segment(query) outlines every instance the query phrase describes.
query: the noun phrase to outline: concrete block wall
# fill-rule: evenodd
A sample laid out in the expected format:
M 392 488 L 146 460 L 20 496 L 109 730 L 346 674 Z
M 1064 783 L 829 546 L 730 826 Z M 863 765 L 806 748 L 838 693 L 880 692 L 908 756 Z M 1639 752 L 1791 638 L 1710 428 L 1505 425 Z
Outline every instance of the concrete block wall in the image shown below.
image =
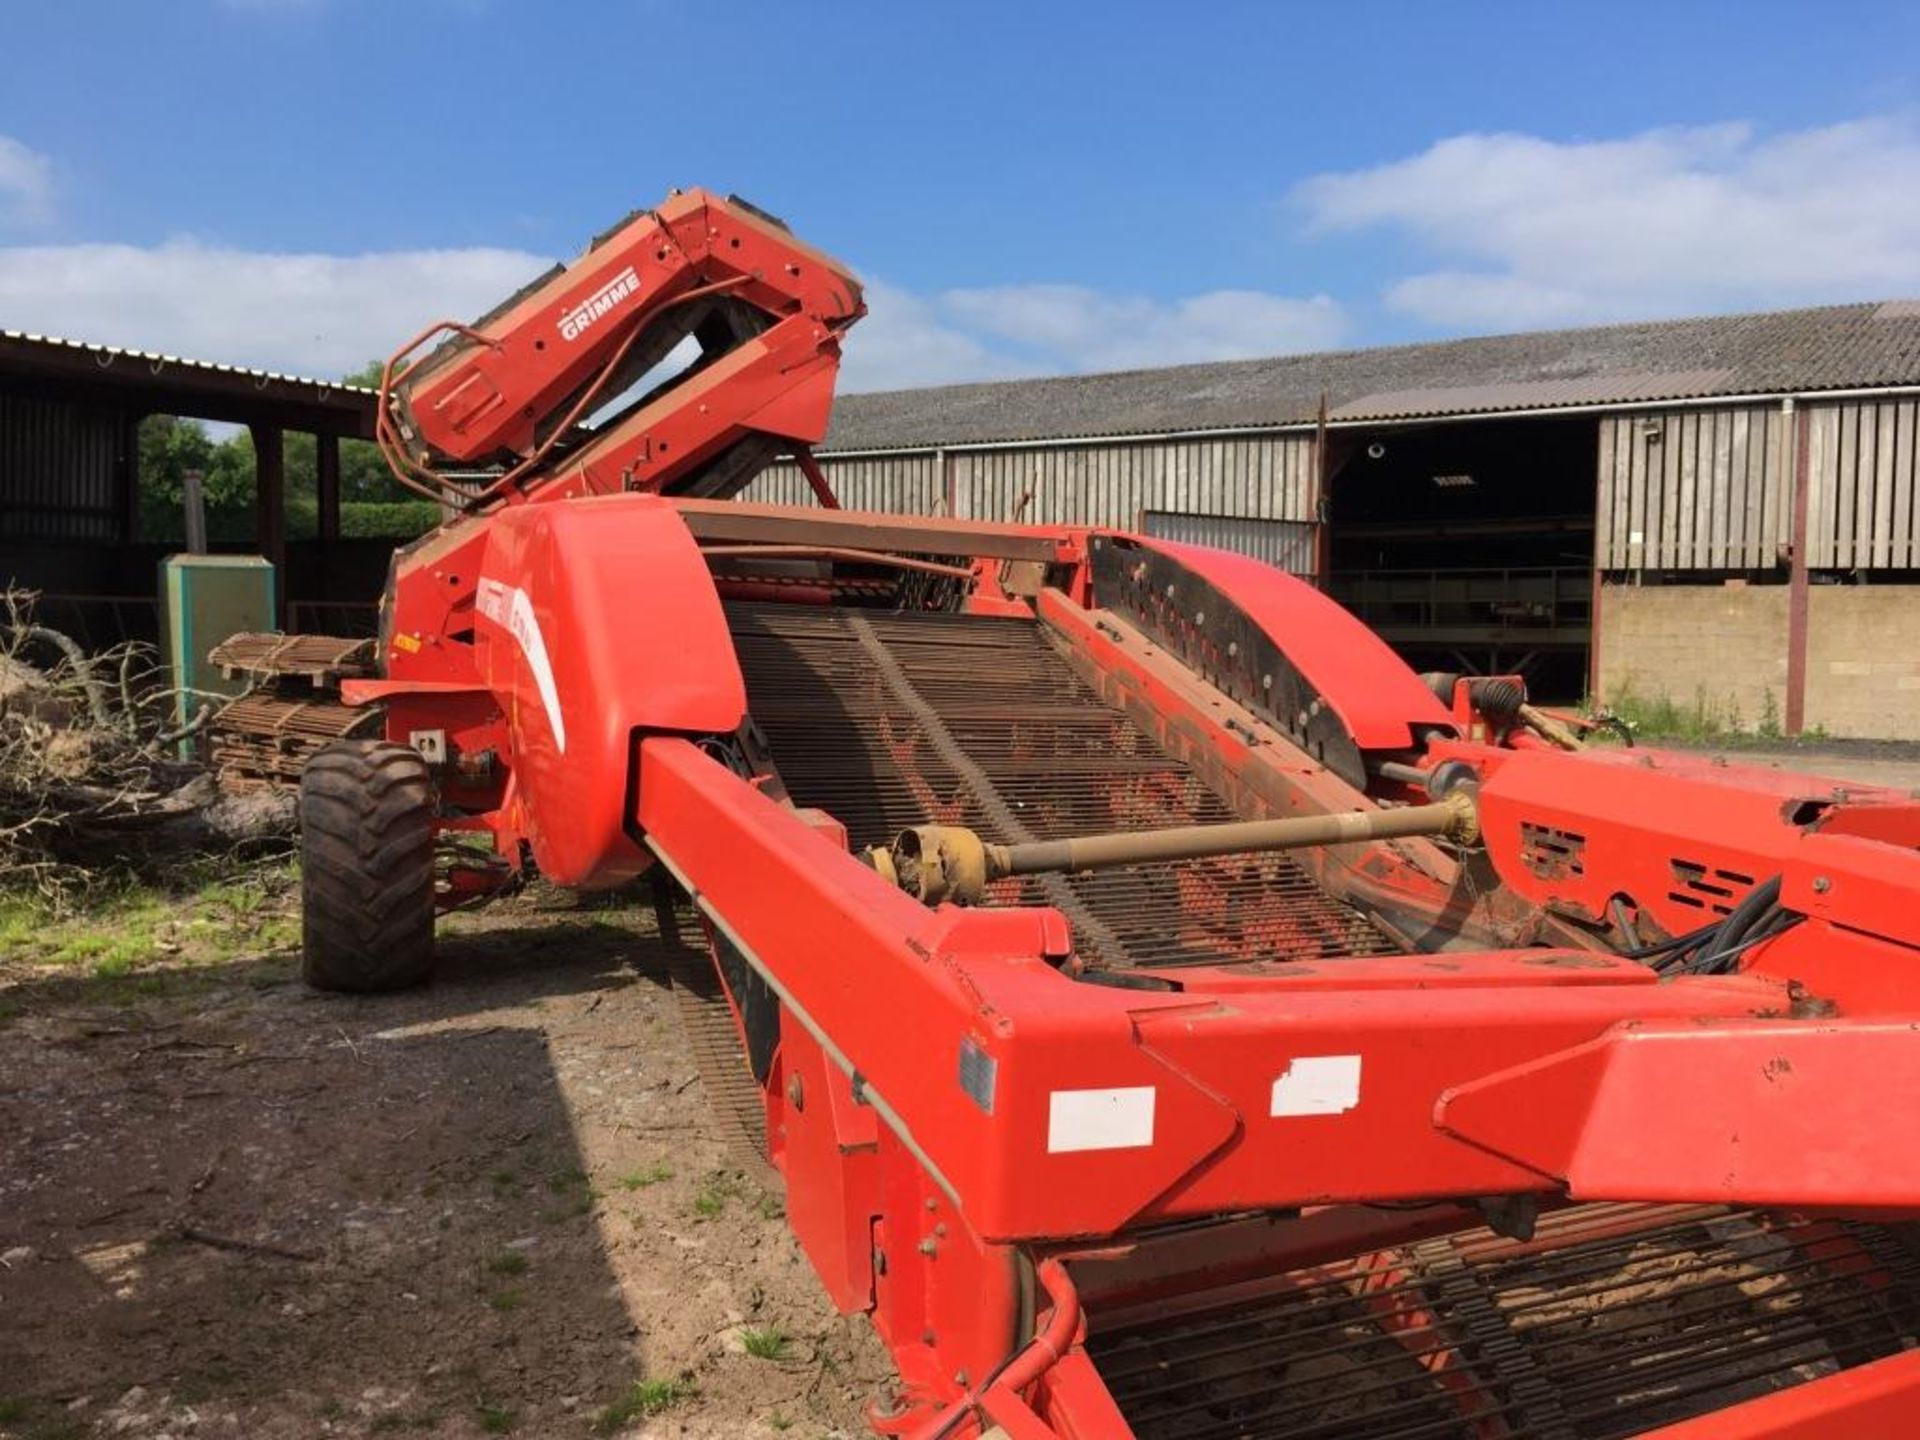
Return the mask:
M 1920 740 L 1920 586 L 1815 586 L 1810 589 L 1805 724 L 1833 735 Z
M 1667 699 L 1683 711 L 1703 710 L 1724 726 L 1752 731 L 1785 723 L 1788 640 L 1788 587 L 1784 585 L 1606 585 L 1601 589 L 1599 694 L 1610 704 L 1628 694 L 1643 702 Z M 1810 589 L 1804 726 L 1836 737 L 1920 740 L 1920 586 L 1814 586 Z
M 1609 704 L 1629 695 L 1645 703 L 1666 699 L 1684 711 L 1701 710 L 1728 728 L 1758 730 L 1769 716 L 1777 726 L 1785 713 L 1788 612 L 1786 586 L 1713 585 L 1604 585 L 1600 605 L 1600 697 Z

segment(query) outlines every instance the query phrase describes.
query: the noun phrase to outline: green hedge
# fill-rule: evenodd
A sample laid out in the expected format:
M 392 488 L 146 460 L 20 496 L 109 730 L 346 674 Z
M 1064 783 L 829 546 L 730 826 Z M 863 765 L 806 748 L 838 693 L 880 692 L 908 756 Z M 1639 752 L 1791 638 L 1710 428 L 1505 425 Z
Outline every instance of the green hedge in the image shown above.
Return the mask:
M 441 508 L 430 500 L 386 502 L 342 502 L 340 509 L 340 533 L 342 538 L 359 539 L 391 538 L 412 540 L 441 522 Z
M 428 500 L 401 501 L 343 501 L 340 508 L 340 534 L 343 539 L 406 541 L 417 537 L 440 523 L 441 507 Z M 165 544 L 184 543 L 184 519 L 177 505 L 143 499 L 140 533 L 142 540 Z M 251 543 L 256 532 L 252 505 L 239 508 L 210 507 L 207 516 L 209 539 L 218 543 Z M 318 536 L 317 506 L 311 497 L 289 496 L 287 502 L 288 539 L 311 540 Z

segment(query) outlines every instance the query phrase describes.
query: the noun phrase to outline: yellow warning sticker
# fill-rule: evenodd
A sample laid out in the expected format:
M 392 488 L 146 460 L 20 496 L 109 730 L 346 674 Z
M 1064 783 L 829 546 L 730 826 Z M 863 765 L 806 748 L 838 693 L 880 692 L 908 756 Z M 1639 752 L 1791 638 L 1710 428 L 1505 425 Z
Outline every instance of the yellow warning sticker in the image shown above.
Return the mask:
M 417 637 L 409 633 L 403 633 L 395 636 L 392 643 L 395 650 L 411 653 L 418 652 L 421 648 L 421 642 Z

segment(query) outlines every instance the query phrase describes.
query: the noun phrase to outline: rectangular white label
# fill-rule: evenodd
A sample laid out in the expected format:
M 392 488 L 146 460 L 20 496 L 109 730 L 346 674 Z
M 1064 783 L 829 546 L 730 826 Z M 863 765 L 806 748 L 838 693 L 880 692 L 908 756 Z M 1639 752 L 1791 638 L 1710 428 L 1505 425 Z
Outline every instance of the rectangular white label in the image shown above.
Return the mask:
M 1155 1091 L 1154 1086 L 1107 1089 L 1064 1090 L 1051 1092 L 1048 1139 L 1049 1153 L 1061 1153 L 1149 1147 L 1153 1142 Z
M 1270 1116 L 1340 1115 L 1356 1107 L 1359 1101 L 1362 1063 L 1359 1055 L 1297 1057 L 1272 1084 Z

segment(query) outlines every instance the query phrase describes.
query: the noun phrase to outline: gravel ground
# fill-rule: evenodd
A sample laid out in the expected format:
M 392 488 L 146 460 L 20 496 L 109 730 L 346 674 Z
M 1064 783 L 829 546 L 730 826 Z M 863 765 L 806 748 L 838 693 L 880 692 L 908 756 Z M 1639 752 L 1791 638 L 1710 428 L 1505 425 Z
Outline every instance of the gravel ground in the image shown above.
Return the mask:
M 1891 741 L 1827 741 L 1777 742 L 1756 741 L 1729 748 L 1706 743 L 1681 747 L 1724 757 L 1731 763 L 1743 763 L 1901 789 L 1920 790 L 1920 743 Z

